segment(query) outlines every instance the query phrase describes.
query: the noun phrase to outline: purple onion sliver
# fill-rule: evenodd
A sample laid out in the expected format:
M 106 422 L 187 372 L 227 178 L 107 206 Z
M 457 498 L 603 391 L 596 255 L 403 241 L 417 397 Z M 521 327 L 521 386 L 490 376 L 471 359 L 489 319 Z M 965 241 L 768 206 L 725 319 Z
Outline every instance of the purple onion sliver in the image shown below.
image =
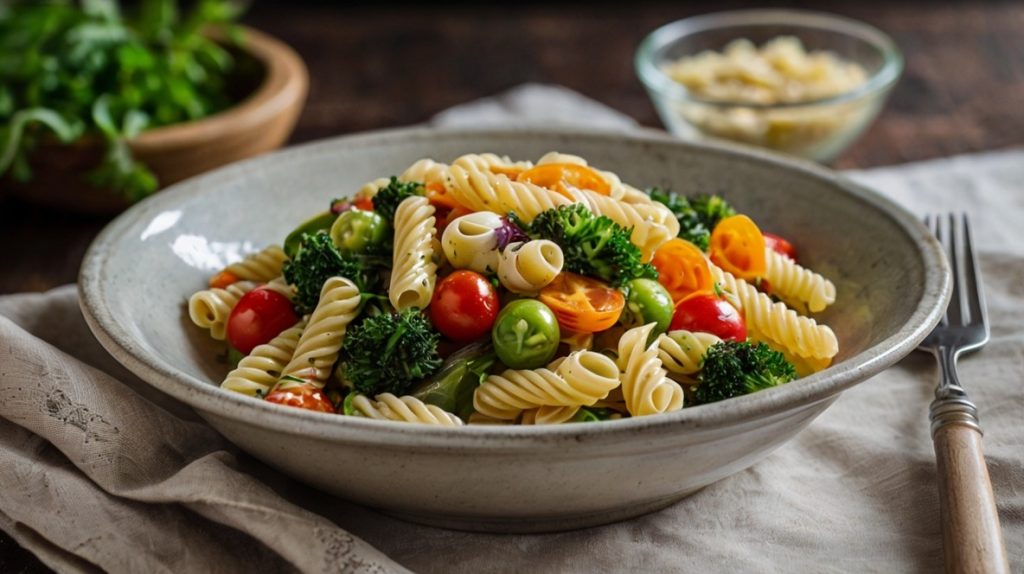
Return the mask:
M 354 209 L 354 206 L 349 199 L 345 198 L 343 199 L 338 199 L 332 200 L 330 206 L 330 210 L 332 214 L 337 215 L 350 210 Z
M 510 221 L 505 217 L 501 217 L 502 225 L 494 230 L 497 243 L 497 248 L 500 252 L 509 244 L 515 242 L 526 242 L 530 239 L 521 229 Z

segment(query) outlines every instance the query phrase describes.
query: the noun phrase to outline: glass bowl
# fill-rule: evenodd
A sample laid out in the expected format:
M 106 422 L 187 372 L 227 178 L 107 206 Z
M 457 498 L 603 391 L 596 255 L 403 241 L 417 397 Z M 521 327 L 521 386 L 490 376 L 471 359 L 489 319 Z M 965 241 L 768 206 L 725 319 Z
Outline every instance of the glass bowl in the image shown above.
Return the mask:
M 795 10 L 745 10 L 709 14 L 672 22 L 653 31 L 640 44 L 635 57 L 636 70 L 664 123 L 673 134 L 686 139 L 721 138 L 755 145 L 822 162 L 829 162 L 847 148 L 874 120 L 903 70 L 903 56 L 891 38 L 871 25 L 835 15 Z M 778 36 L 793 36 L 799 39 L 808 51 L 823 50 L 832 52 L 842 60 L 859 64 L 866 72 L 867 80 L 855 88 L 831 97 L 796 103 L 758 104 L 702 99 L 668 76 L 662 69 L 665 64 L 708 50 L 721 51 L 731 41 L 744 38 L 759 46 Z

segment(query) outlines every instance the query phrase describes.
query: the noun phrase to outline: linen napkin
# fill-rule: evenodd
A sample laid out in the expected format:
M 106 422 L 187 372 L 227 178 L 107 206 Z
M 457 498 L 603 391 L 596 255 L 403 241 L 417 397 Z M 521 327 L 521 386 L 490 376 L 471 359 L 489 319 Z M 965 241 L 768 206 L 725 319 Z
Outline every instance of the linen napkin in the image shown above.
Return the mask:
M 406 523 L 309 489 L 258 463 L 226 442 L 187 408 L 138 380 L 109 357 L 92 337 L 81 316 L 73 285 L 43 293 L 0 296 L 0 527 L 59 572 L 404 572 L 523 572 L 677 572 L 932 572 L 941 570 L 941 540 L 935 470 L 926 412 L 938 372 L 932 357 L 916 352 L 894 367 L 847 392 L 811 426 L 760 463 L 657 513 L 612 525 L 547 535 L 501 535 L 454 532 Z M 984 350 L 961 361 L 961 379 L 980 409 L 986 452 L 1013 572 L 1024 569 L 1024 255 L 1020 229 L 1024 219 L 1024 195 L 1016 191 L 1024 176 L 1024 149 L 848 173 L 919 213 L 966 209 L 974 219 L 992 325 L 992 340 Z M 532 85 L 441 113 L 436 125 L 582 122 L 623 130 L 636 125 L 630 119 L 564 88 Z

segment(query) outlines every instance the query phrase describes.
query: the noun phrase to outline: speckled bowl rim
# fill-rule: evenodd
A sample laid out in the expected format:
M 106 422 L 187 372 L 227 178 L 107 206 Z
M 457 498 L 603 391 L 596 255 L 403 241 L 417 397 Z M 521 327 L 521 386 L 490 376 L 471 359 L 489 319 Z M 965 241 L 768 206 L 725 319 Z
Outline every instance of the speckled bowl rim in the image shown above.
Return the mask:
M 107 226 L 92 243 L 85 255 L 79 278 L 80 305 L 89 326 L 101 344 L 128 369 L 163 392 L 195 408 L 201 414 L 262 426 L 277 432 L 372 445 L 411 447 L 438 451 L 551 449 L 582 442 L 598 441 L 606 444 L 692 429 L 723 428 L 771 416 L 826 400 L 887 368 L 911 352 L 940 320 L 951 293 L 951 276 L 940 245 L 915 216 L 891 200 L 814 163 L 748 147 L 716 142 L 685 142 L 651 129 L 625 133 L 576 129 L 441 129 L 417 127 L 378 131 L 312 142 L 227 166 L 173 186 L 130 208 Z M 477 426 L 447 428 L 317 413 L 282 407 L 228 391 L 184 373 L 141 348 L 127 330 L 118 324 L 109 306 L 108 262 L 122 250 L 113 249 L 136 222 L 177 206 L 208 189 L 228 183 L 256 165 L 285 169 L 292 159 L 309 154 L 339 154 L 345 148 L 385 147 L 391 143 L 427 140 L 491 137 L 497 142 L 555 135 L 615 146 L 625 141 L 667 148 L 685 149 L 689 154 L 726 154 L 820 179 L 874 208 L 901 227 L 917 250 L 924 267 L 923 296 L 902 328 L 885 340 L 825 370 L 789 384 L 722 402 L 687 408 L 672 413 L 591 424 L 536 426 Z

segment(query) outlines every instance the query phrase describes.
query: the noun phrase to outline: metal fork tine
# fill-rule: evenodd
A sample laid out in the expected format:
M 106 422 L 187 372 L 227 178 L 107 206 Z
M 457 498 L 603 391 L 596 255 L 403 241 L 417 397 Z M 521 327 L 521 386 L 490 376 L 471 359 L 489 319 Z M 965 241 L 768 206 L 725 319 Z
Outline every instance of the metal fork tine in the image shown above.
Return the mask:
M 965 252 L 962 225 L 962 217 L 952 212 L 949 215 L 950 227 L 953 231 L 952 235 L 953 251 L 955 262 L 954 278 L 955 292 L 959 314 L 959 320 L 954 324 L 963 325 L 971 324 L 970 301 L 972 297 L 971 284 L 966 280 L 967 274 L 968 257 Z
M 975 250 L 973 246 L 969 218 L 965 212 L 962 216 L 963 230 L 963 244 L 965 259 L 964 269 L 966 277 L 966 284 L 973 289 L 972 296 L 968 298 L 968 305 L 971 319 L 970 323 L 983 323 L 987 326 L 987 311 L 980 276 L 979 266 Z
M 947 258 L 947 261 L 952 267 L 953 263 L 950 251 L 947 244 L 947 232 L 944 223 L 945 219 L 942 214 L 935 214 L 931 219 L 931 230 L 933 234 L 940 243 Z M 949 315 L 951 302 L 947 307 L 939 326 L 949 326 Z M 955 291 L 955 280 L 953 288 Z
M 962 308 L 961 304 L 962 288 L 962 278 L 960 274 L 960 267 L 955 248 L 955 217 L 951 214 L 946 216 L 936 216 L 939 221 L 938 228 L 938 237 L 943 246 L 952 272 L 953 282 L 951 299 L 947 308 L 943 325 L 962 325 Z

